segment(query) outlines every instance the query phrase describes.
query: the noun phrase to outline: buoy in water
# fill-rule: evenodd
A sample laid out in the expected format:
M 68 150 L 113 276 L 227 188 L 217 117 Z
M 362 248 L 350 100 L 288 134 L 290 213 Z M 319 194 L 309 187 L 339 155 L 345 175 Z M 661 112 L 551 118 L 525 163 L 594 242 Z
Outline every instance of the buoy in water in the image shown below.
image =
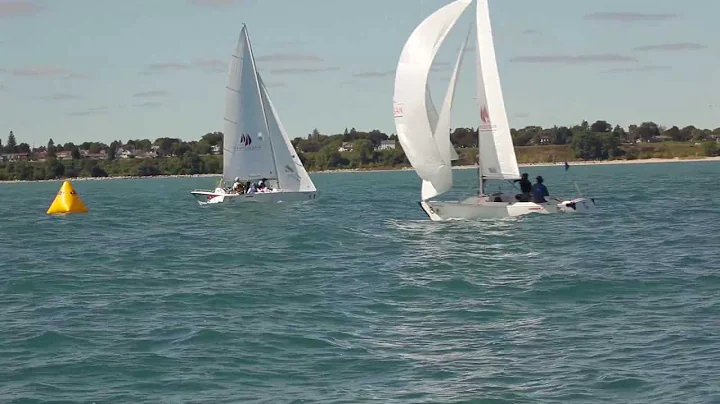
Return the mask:
M 50 215 L 55 214 L 80 213 L 87 213 L 88 211 L 86 207 L 75 190 L 74 189 L 69 181 L 64 181 L 54 200 L 46 213 Z

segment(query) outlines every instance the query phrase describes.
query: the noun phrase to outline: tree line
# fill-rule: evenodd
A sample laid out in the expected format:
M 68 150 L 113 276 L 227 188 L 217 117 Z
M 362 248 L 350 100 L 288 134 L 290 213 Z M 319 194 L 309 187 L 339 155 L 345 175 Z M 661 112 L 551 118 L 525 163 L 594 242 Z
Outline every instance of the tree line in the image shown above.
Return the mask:
M 34 148 L 26 143 L 19 143 L 11 130 L 5 143 L 0 142 L 3 159 L 0 163 L 0 180 L 36 180 L 69 177 L 140 176 L 196 174 L 217 174 L 222 172 L 222 155 L 223 139 L 222 132 L 210 132 L 193 141 L 184 141 L 178 138 L 137 139 L 125 141 L 72 143 L 56 144 L 51 138 L 45 146 Z M 574 159 L 597 160 L 623 158 L 630 159 L 647 157 L 637 145 L 653 141 L 701 143 L 701 155 L 714 156 L 720 155 L 720 129 L 700 129 L 693 126 L 665 128 L 650 121 L 624 128 L 599 119 L 591 125 L 586 121 L 571 127 L 566 126 L 547 128 L 532 125 L 521 129 L 510 129 L 515 148 L 533 150 L 531 146 L 549 146 L 569 148 Z M 366 132 L 352 128 L 339 134 L 325 135 L 316 129 L 305 137 L 297 137 L 291 141 L 299 157 L 308 170 L 317 171 L 338 169 L 406 167 L 410 165 L 395 134 L 389 135 L 378 130 Z M 454 165 L 472 165 L 477 161 L 478 133 L 476 128 L 454 128 L 449 134 L 459 156 Z M 393 141 L 394 148 L 380 149 L 382 141 Z M 135 158 L 141 152 L 153 152 L 153 158 Z M 70 153 L 70 159 L 58 159 L 58 153 Z M 14 154 L 26 155 L 27 159 L 44 161 L 25 161 Z M 128 156 L 120 153 L 133 152 Z M 103 152 L 102 158 L 96 157 Z

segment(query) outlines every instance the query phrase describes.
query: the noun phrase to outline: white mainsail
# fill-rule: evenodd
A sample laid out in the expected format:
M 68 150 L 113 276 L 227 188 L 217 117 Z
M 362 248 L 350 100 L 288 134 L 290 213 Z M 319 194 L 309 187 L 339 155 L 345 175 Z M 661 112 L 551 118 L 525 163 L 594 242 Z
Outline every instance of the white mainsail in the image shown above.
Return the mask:
M 257 71 L 247 28 L 243 26 L 235 51 L 231 60 L 226 95 L 225 129 L 224 136 L 223 180 L 231 183 L 236 176 L 243 181 L 251 181 L 259 179 L 277 180 L 277 188 L 286 191 L 316 191 L 315 187 L 299 159 L 270 99 L 269 93 Z
M 445 192 L 452 187 L 452 170 L 450 164 L 446 163 L 434 140 L 434 131 L 429 116 L 427 81 L 436 54 L 450 30 L 473 0 L 457 0 L 432 14 L 417 27 L 408 40 L 403 49 L 396 72 L 394 96 L 394 114 L 398 138 L 409 160 L 423 181 L 422 192 L 422 199 L 425 200 Z
M 476 52 L 477 64 L 477 98 L 480 110 L 481 121 L 478 132 L 479 140 L 479 162 L 482 176 L 487 179 L 494 179 L 507 180 L 520 178 L 519 170 L 511 136 L 509 123 L 506 113 L 497 65 L 490 19 L 488 0 L 477 0 L 477 48 Z
M 224 136 L 223 181 L 231 182 L 236 177 L 249 181 L 263 178 L 272 179 L 277 178 L 275 165 L 257 78 L 257 72 L 246 27 L 243 26 L 236 48 L 231 60 L 229 71 L 228 84 L 226 88 L 226 106 L 224 130 Z

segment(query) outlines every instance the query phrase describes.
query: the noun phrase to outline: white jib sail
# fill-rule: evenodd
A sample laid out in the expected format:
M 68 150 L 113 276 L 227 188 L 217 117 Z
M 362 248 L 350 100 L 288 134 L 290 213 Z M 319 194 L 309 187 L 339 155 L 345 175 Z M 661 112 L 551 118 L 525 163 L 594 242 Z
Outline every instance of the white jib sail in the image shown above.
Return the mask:
M 469 32 L 459 52 L 446 94 L 444 101 L 438 120 L 434 135 L 436 144 L 445 162 L 450 165 L 452 160 L 457 159 L 457 155 L 451 142 L 450 137 L 450 120 L 453 101 L 456 88 L 458 74 L 463 62 L 463 58 L 470 36 Z
M 489 11 L 488 0 L 477 0 L 477 19 L 476 23 L 477 31 L 477 97 L 480 110 L 479 141 L 479 162 L 483 176 L 488 179 L 515 179 L 520 178 L 518 167 L 505 108 L 495 54 Z
M 247 33 L 247 29 L 244 25 L 235 50 L 231 60 L 229 70 L 228 83 L 226 90 L 226 105 L 224 134 L 223 180 L 230 183 L 237 176 L 243 181 L 250 181 L 264 178 L 271 179 L 277 179 L 276 168 L 266 119 L 261 97 L 257 74 L 249 38 Z
M 439 116 L 433 102 L 430 90 L 428 85 L 426 92 L 426 104 L 428 116 L 433 134 L 437 134 L 437 127 Z M 459 159 L 454 147 L 451 144 L 450 150 L 451 160 L 455 160 Z M 449 133 L 449 127 L 448 130 Z
M 423 180 L 422 199 L 426 200 L 449 190 L 452 185 L 452 173 L 451 166 L 445 162 L 434 141 L 433 130 L 428 116 L 427 95 L 427 83 L 429 72 L 438 49 L 453 26 L 473 0 L 457 0 L 435 12 L 421 23 L 413 32 L 404 47 L 399 61 L 395 79 L 394 104 L 394 117 L 399 140 L 410 162 Z
M 298 156 L 282 124 L 278 114 L 270 98 L 269 93 L 259 74 L 258 77 L 261 90 L 261 94 L 266 114 L 270 137 L 273 147 L 278 173 L 278 179 L 279 187 L 284 191 L 316 191 L 314 184 L 308 174 Z

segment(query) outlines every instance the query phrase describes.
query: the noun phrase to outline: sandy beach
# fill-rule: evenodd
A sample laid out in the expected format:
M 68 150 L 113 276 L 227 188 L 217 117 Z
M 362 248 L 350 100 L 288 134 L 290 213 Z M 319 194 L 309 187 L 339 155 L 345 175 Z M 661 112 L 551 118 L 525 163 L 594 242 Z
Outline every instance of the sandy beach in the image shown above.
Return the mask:
M 703 162 L 720 161 L 720 156 L 716 157 L 696 158 L 680 159 L 682 158 L 667 159 L 655 158 L 649 159 L 627 160 L 582 161 L 568 161 L 569 166 L 608 165 L 644 164 L 680 163 L 687 162 Z M 172 175 L 150 176 L 128 176 L 106 177 L 84 177 L 28 181 L 0 181 L 0 184 L 6 184 L 32 182 L 61 182 L 67 180 L 74 182 L 79 181 L 114 180 L 141 179 L 174 178 L 219 178 L 222 174 L 198 174 L 194 175 Z M 345 169 L 318 171 L 310 171 L 309 174 L 357 173 L 371 173 L 395 171 L 413 171 L 413 167 L 401 167 L 403 168 L 375 169 Z M 541 163 L 519 164 L 519 167 L 540 167 L 563 166 L 564 162 L 559 163 Z M 453 170 L 458 170 L 477 169 L 476 165 L 454 166 Z

